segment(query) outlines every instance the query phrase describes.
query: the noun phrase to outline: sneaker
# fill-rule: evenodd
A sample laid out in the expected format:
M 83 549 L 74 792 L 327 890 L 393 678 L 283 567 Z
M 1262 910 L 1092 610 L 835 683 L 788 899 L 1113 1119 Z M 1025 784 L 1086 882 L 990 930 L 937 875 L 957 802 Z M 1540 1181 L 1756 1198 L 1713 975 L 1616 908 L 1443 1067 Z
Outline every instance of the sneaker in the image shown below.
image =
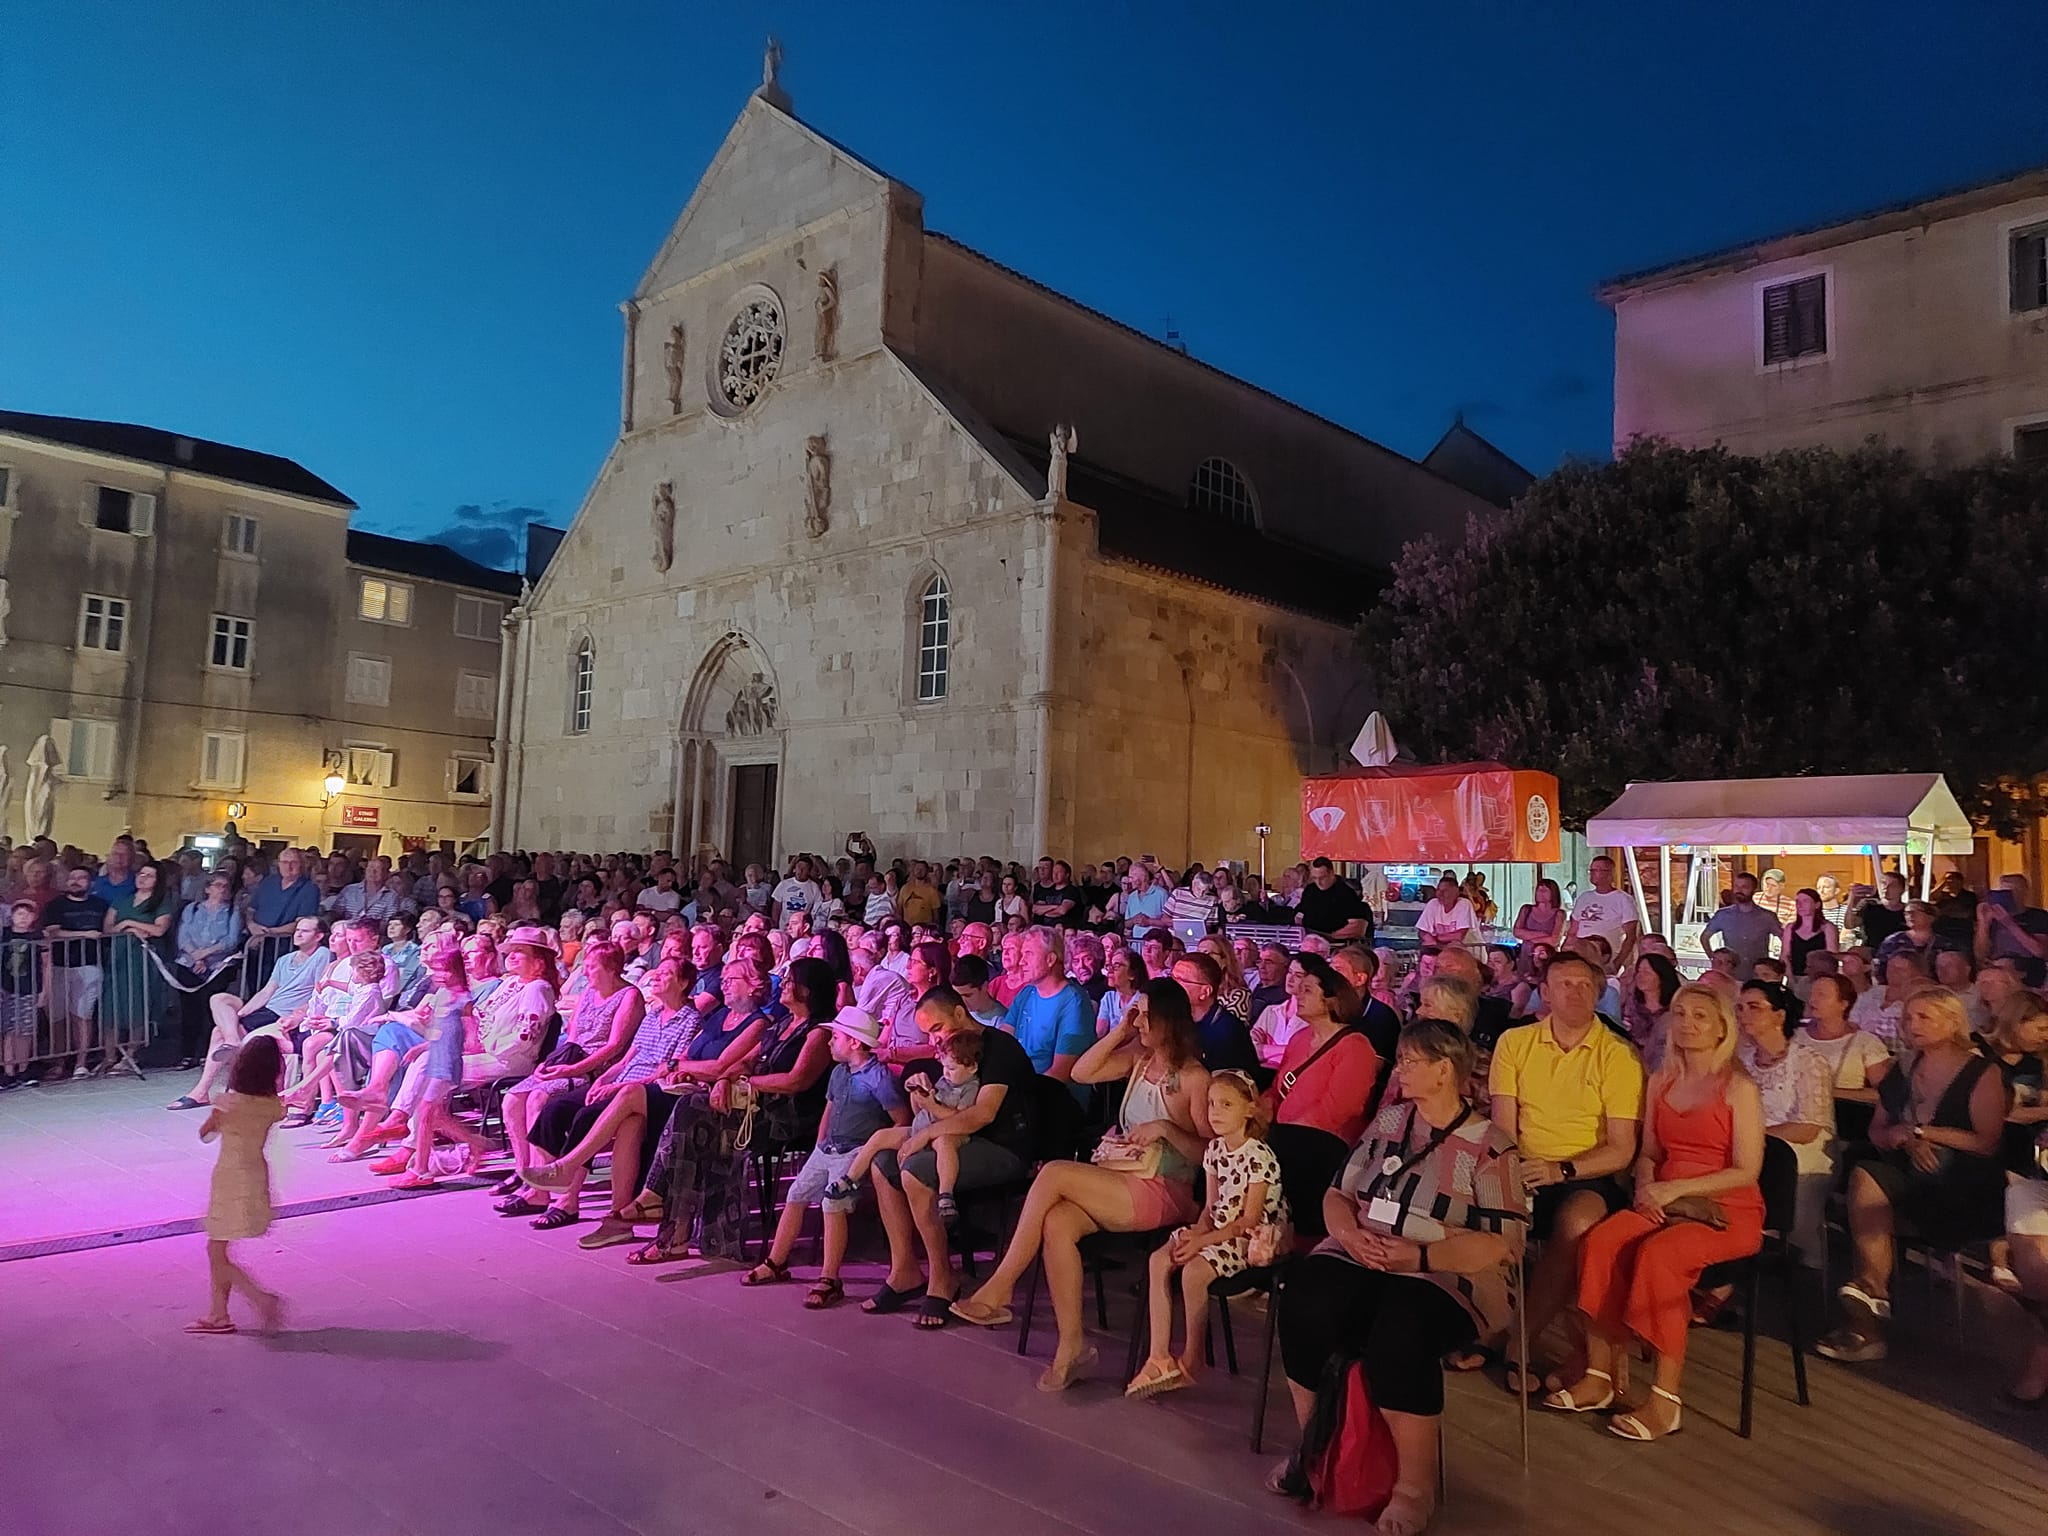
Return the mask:
M 944 1226 L 950 1229 L 957 1225 L 960 1213 L 955 1195 L 950 1192 L 940 1192 L 936 1199 L 936 1208 Z
M 1884 1360 L 1888 1354 L 1888 1347 L 1882 1334 L 1865 1334 L 1847 1326 L 1836 1329 L 1815 1345 L 1816 1354 L 1843 1363 L 1870 1363 Z
M 343 1118 L 343 1109 L 337 1101 L 327 1101 L 313 1116 L 310 1123 L 317 1126 L 338 1126 Z
M 1888 1321 L 1892 1315 L 1889 1299 L 1872 1294 L 1855 1281 L 1851 1281 L 1838 1288 L 1837 1294 L 1853 1316 L 1859 1313 L 1876 1323 Z

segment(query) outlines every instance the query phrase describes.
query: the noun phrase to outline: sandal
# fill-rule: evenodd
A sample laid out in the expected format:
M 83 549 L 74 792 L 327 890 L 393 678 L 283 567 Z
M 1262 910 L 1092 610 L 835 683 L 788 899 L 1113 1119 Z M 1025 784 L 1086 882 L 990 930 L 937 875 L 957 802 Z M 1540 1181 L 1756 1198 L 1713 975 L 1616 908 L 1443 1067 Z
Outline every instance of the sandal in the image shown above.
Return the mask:
M 1298 1454 L 1275 1466 L 1264 1480 L 1265 1491 L 1307 1503 L 1312 1494 L 1312 1489 L 1303 1471 Z
M 190 1110 L 207 1107 L 206 1102 L 186 1095 L 165 1106 L 167 1110 L 177 1111 Z
M 627 1206 L 614 1214 L 617 1219 L 633 1224 L 659 1223 L 665 1214 L 665 1205 L 660 1197 L 644 1192 L 635 1197 Z
M 551 1209 L 546 1203 L 529 1201 L 518 1195 L 497 1204 L 494 1208 L 501 1217 L 513 1217 L 537 1215 Z
M 516 1195 L 526 1182 L 522 1174 L 516 1170 L 490 1190 L 493 1195 L 502 1198 Z
M 1652 1387 L 1653 1396 L 1662 1398 L 1672 1404 L 1672 1418 L 1669 1427 L 1655 1431 L 1634 1412 L 1618 1414 L 1608 1422 L 1608 1431 L 1617 1437 L 1640 1442 L 1647 1442 L 1677 1433 L 1682 1427 L 1682 1402 L 1678 1396 L 1660 1387 Z
M 1571 1413 L 1599 1411 L 1612 1406 L 1616 1398 L 1614 1378 L 1607 1372 L 1589 1368 L 1582 1379 L 1605 1382 L 1607 1389 L 1596 1401 L 1590 1397 L 1581 1402 L 1574 1394 L 1577 1385 L 1547 1393 L 1541 1400 L 1541 1407 Z
M 807 1291 L 803 1306 L 808 1310 L 822 1310 L 838 1305 L 845 1297 L 844 1287 L 839 1277 L 822 1277 Z
M 1124 1395 L 1129 1399 L 1140 1400 L 1188 1387 L 1192 1385 L 1177 1361 L 1148 1359 L 1126 1387 Z
M 936 1331 L 944 1329 L 951 1320 L 952 1298 L 933 1295 L 927 1292 L 923 1299 L 917 1316 L 914 1320 L 914 1326 L 921 1331 Z
M 791 1280 L 790 1268 L 787 1263 L 768 1258 L 762 1261 L 742 1276 L 740 1282 L 742 1286 L 750 1288 L 787 1282 Z
M 885 1282 L 881 1289 L 861 1304 L 860 1311 L 872 1315 L 886 1315 L 900 1312 L 926 1295 L 923 1287 L 898 1289 Z
M 184 1333 L 198 1335 L 221 1335 L 234 1334 L 239 1331 L 236 1325 L 230 1320 L 223 1319 L 199 1318 L 185 1325 Z
M 951 1302 L 950 1311 L 952 1315 L 975 1326 L 994 1329 L 1004 1326 L 1014 1320 L 1014 1315 L 1010 1307 L 993 1307 L 968 1298 Z
M 823 1198 L 838 1201 L 854 1200 L 859 1195 L 860 1181 L 843 1176 L 828 1183 L 821 1192 Z
M 592 1251 L 639 1241 L 631 1223 L 623 1222 L 616 1216 L 609 1216 L 600 1222 L 593 1232 L 578 1239 L 579 1249 Z
M 583 1218 L 578 1214 L 556 1207 L 551 1207 L 541 1216 L 531 1222 L 530 1226 L 537 1231 L 554 1231 L 580 1222 Z
M 1066 1390 L 1083 1377 L 1099 1361 L 1099 1350 L 1091 1346 L 1084 1349 L 1074 1360 L 1062 1367 L 1057 1361 L 1043 1371 L 1037 1381 L 1037 1387 L 1040 1392 L 1055 1393 Z
M 425 1175 L 412 1172 L 406 1172 L 392 1181 L 388 1188 L 405 1191 L 424 1190 L 438 1187 L 438 1179 L 431 1174 Z
M 952 1192 L 940 1192 L 936 1198 L 936 1209 L 944 1226 L 949 1229 L 957 1225 L 960 1213 L 956 1197 Z
M 658 1241 L 651 1241 L 629 1254 L 626 1261 L 631 1266 L 652 1266 L 686 1261 L 690 1257 L 687 1248 L 673 1252 L 662 1249 Z

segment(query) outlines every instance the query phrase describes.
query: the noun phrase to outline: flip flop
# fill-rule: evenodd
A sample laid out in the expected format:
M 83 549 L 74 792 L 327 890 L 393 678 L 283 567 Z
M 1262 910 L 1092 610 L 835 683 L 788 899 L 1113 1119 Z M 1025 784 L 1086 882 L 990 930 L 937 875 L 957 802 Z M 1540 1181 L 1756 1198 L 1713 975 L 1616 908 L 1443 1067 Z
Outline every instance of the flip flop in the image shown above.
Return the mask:
M 861 1304 L 860 1310 L 871 1315 L 886 1315 L 900 1312 L 923 1298 L 926 1293 L 923 1287 L 899 1289 L 885 1283 L 880 1290 Z
M 630 1265 L 642 1267 L 684 1262 L 690 1258 L 689 1251 L 666 1252 L 661 1249 L 658 1242 L 648 1242 L 627 1256 L 626 1262 Z
M 239 1333 L 238 1327 L 231 1321 L 217 1321 L 202 1318 L 189 1323 L 184 1328 L 184 1333 L 196 1335 L 225 1335 Z
M 950 1309 L 951 1315 L 975 1326 L 986 1328 L 999 1328 L 1015 1320 L 1013 1312 L 1009 1307 L 991 1307 L 966 1298 L 951 1302 Z

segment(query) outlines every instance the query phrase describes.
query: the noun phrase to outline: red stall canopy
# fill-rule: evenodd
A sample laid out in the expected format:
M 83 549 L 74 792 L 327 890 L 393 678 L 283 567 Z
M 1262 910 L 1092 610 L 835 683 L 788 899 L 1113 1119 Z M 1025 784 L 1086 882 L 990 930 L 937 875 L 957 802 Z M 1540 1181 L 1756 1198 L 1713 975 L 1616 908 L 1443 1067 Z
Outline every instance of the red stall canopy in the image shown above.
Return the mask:
M 1557 814 L 1558 786 L 1553 775 L 1490 763 L 1374 768 L 1303 780 L 1302 856 L 1361 862 L 1522 862 L 1553 863 L 1561 860 Z

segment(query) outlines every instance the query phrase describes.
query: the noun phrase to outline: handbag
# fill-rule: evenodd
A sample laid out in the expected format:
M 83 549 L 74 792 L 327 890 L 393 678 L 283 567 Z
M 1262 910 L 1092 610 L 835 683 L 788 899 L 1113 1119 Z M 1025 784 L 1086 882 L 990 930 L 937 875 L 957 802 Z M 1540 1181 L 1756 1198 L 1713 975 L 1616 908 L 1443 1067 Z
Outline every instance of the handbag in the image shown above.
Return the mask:
M 1291 1222 L 1283 1221 L 1264 1221 L 1252 1230 L 1247 1241 L 1247 1263 L 1253 1268 L 1270 1268 L 1277 1264 L 1292 1251 L 1295 1245 L 1295 1236 Z
M 1091 1153 L 1091 1162 L 1096 1166 L 1111 1171 L 1128 1173 L 1140 1178 L 1158 1177 L 1163 1161 L 1163 1145 L 1156 1141 L 1141 1145 L 1133 1142 L 1118 1130 L 1107 1133 L 1099 1140 Z M 1139 1062 L 1129 1075 L 1117 1123 L 1121 1128 L 1124 1113 L 1143 1067 Z
M 1689 1195 L 1675 1199 L 1663 1207 L 1663 1213 L 1667 1220 L 1690 1221 L 1705 1225 L 1715 1230 L 1726 1230 L 1728 1223 L 1726 1212 L 1719 1202 L 1707 1196 Z
M 760 1096 L 753 1087 L 750 1077 L 742 1076 L 728 1080 L 728 1112 L 740 1114 L 742 1120 L 733 1137 L 734 1148 L 743 1151 L 751 1145 Z

